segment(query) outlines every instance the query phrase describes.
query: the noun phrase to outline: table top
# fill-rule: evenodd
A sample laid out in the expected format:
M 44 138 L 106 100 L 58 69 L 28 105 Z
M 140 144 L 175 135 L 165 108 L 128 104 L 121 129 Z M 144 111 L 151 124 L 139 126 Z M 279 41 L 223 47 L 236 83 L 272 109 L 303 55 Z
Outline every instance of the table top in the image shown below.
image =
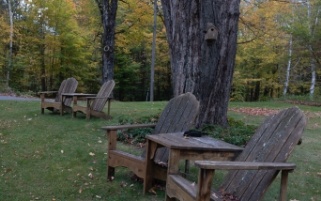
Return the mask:
M 157 143 L 169 148 L 187 150 L 191 149 L 196 150 L 201 150 L 222 151 L 227 151 L 240 152 L 244 149 L 242 148 L 225 142 L 208 136 L 196 137 L 184 137 L 184 132 L 178 133 L 155 134 L 146 136 L 146 138 Z
M 87 97 L 92 97 L 96 96 L 96 94 L 92 94 L 82 93 L 63 93 L 60 95 L 65 96 L 72 96 Z

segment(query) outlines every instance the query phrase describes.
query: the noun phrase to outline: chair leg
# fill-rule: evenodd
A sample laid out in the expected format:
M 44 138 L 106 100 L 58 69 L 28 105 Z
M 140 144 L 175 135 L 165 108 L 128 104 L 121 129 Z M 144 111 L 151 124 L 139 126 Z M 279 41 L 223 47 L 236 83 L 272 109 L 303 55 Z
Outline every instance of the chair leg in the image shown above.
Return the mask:
M 280 195 L 279 200 L 282 201 L 286 201 L 287 199 L 287 189 L 288 179 L 288 175 L 289 171 L 287 170 L 283 170 L 281 173 L 281 180 Z
M 115 168 L 108 166 L 107 169 L 107 181 L 112 181 L 115 173 Z
M 175 198 L 171 198 L 167 195 L 166 194 L 165 201 L 175 201 L 176 199 Z

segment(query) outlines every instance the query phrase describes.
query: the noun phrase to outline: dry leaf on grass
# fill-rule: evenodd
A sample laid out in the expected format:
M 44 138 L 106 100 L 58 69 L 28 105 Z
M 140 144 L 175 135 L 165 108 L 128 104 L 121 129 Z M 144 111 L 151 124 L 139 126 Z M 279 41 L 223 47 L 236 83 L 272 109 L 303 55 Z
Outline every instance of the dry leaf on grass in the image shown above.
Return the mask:
M 157 194 L 154 187 L 153 186 L 150 190 L 149 188 L 149 193 L 151 193 L 155 195 L 157 195 Z

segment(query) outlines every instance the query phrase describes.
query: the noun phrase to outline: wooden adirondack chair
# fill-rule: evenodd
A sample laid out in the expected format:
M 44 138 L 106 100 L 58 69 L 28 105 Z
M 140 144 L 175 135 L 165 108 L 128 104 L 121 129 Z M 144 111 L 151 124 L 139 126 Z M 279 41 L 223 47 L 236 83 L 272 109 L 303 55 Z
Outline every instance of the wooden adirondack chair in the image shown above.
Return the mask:
M 73 113 L 74 118 L 78 112 L 81 112 L 85 114 L 87 119 L 90 119 L 91 116 L 94 116 L 106 119 L 110 118 L 110 96 L 115 84 L 114 80 L 109 80 L 102 85 L 98 93 L 97 93 L 96 97 L 88 97 L 86 98 L 87 102 L 86 106 L 77 105 L 75 102 L 72 109 Z M 107 102 L 108 102 L 108 110 L 107 115 L 103 110 Z
M 168 175 L 166 190 L 167 195 L 166 200 L 173 200 L 177 197 L 179 200 L 190 201 L 229 200 L 232 196 L 234 200 L 247 201 L 256 201 L 261 200 L 264 194 L 277 175 L 279 171 L 282 171 L 281 177 L 280 200 L 286 201 L 286 193 L 288 173 L 294 170 L 295 164 L 289 163 L 285 163 L 296 145 L 300 142 L 306 123 L 305 115 L 296 106 L 282 111 L 266 120 L 257 131 L 246 146 L 244 150 L 235 161 L 196 161 L 195 164 L 200 168 L 198 181 L 197 185 L 192 185 L 191 182 L 178 175 Z M 219 191 L 211 191 L 212 179 L 216 169 L 225 169 L 229 171 Z
M 44 109 L 46 109 L 50 110 L 54 112 L 61 110 L 61 94 L 64 93 L 74 93 L 76 90 L 78 85 L 78 81 L 74 78 L 73 77 L 63 80 L 60 86 L 58 91 L 49 91 L 39 92 L 41 100 L 41 113 L 44 114 Z M 72 102 L 72 98 L 68 98 L 64 100 L 64 105 L 67 105 L 65 106 L 70 107 Z M 48 94 L 56 94 L 56 96 L 54 100 L 50 99 L 46 99 L 45 95 L 47 95 Z
M 144 153 L 140 156 L 133 155 L 119 150 L 118 151 L 116 146 L 117 138 L 117 130 L 137 128 L 141 128 L 154 127 L 153 134 L 165 133 L 178 132 L 183 132 L 189 130 L 194 123 L 194 121 L 199 111 L 199 103 L 196 99 L 194 95 L 190 93 L 186 93 L 174 98 L 170 100 L 165 108 L 162 113 L 157 124 L 126 125 L 114 126 L 107 126 L 102 128 L 107 131 L 108 143 L 108 159 L 107 163 L 108 169 L 107 179 L 111 181 L 115 173 L 115 168 L 119 166 L 127 167 L 139 177 L 144 179 L 145 171 L 145 162 Z M 155 165 L 157 173 L 153 177 L 160 180 L 166 180 L 166 168 L 164 168 L 168 161 L 168 149 L 161 148 L 156 151 L 154 162 L 161 165 Z

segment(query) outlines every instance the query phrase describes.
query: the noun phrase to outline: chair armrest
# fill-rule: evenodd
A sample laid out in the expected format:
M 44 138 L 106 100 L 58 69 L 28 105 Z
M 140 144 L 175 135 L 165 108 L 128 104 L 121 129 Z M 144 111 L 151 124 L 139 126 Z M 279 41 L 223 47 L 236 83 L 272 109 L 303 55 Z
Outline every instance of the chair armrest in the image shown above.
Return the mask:
M 195 165 L 202 169 L 216 169 L 225 170 L 261 170 L 265 169 L 286 170 L 294 170 L 296 166 L 295 164 L 291 163 L 284 163 L 264 162 L 249 162 L 229 161 L 195 161 Z
M 112 131 L 124 129 L 142 128 L 152 128 L 156 126 L 156 124 L 134 124 L 130 125 L 131 124 L 127 125 L 123 125 L 109 126 L 102 127 L 102 129 L 108 131 Z
M 59 92 L 57 91 L 41 91 L 43 92 L 38 92 L 38 93 L 40 96 L 42 102 L 44 102 L 45 98 L 45 95 L 48 94 L 54 94 Z
M 86 97 L 87 105 L 88 108 L 91 108 L 91 103 L 96 99 L 106 99 L 105 97 L 99 97 L 94 96 L 90 97 Z M 107 98 L 107 100 L 108 101 L 110 101 L 111 98 Z

